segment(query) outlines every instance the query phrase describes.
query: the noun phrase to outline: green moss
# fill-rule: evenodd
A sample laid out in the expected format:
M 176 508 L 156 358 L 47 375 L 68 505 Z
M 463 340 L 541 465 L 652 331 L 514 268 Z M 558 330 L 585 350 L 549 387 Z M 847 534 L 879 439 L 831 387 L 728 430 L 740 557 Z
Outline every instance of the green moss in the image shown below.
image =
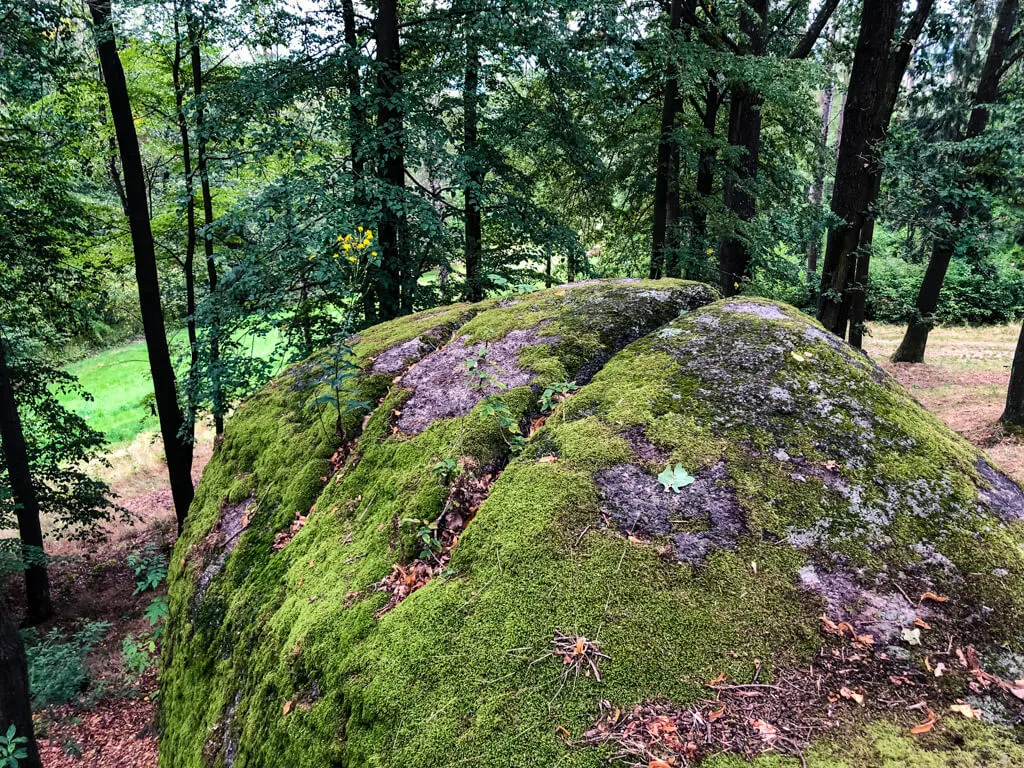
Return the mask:
M 298 366 L 237 411 L 200 484 L 191 518 L 175 552 L 170 588 L 171 610 L 162 676 L 161 764 L 184 768 L 217 765 L 236 752 L 235 767 L 292 766 L 607 765 L 607 749 L 568 747 L 554 735 L 560 725 L 577 738 L 592 723 L 601 698 L 625 705 L 663 696 L 684 704 L 706 694 L 703 682 L 722 673 L 741 681 L 752 677 L 755 658 L 772 666 L 799 664 L 816 650 L 819 607 L 800 587 L 799 569 L 825 552 L 890 573 L 922 561 L 922 542 L 961 567 L 1008 573 L 1002 586 L 984 575 L 962 590 L 973 602 L 997 607 L 992 630 L 1010 643 L 1024 576 L 1020 526 L 1003 526 L 978 506 L 977 455 L 868 364 L 835 344 L 793 309 L 764 303 L 782 318 L 766 320 L 722 302 L 676 319 L 679 310 L 712 298 L 709 288 L 673 281 L 575 286 L 528 295 L 509 307 L 495 301 L 413 316 L 362 332 L 355 348 L 360 362 L 436 328 L 471 341 L 495 340 L 516 329 L 537 328 L 554 341 L 524 349 L 518 362 L 535 373 L 533 384 L 496 395 L 521 425 L 536 416 L 540 386 L 599 373 L 553 413 L 517 458 L 484 400 L 462 417 L 437 420 L 419 435 L 396 433 L 393 417 L 411 395 L 389 377 L 364 373 L 351 388 L 377 405 L 343 469 L 328 480 L 328 460 L 340 444 L 309 408 L 317 361 Z M 674 559 L 669 541 L 630 539 L 605 521 L 598 472 L 619 464 L 639 464 L 653 481 L 657 463 L 634 457 L 630 442 L 638 437 L 696 474 L 723 463 L 723 484 L 742 510 L 745 526 L 734 547 L 719 547 L 696 569 Z M 410 552 L 402 520 L 436 520 L 445 506 L 450 484 L 430 471 L 439 460 L 463 457 L 500 475 L 453 552 L 448 569 L 380 617 L 389 596 L 375 588 Z M 953 766 L 944 745 L 908 740 L 878 724 L 813 747 L 811 765 L 894 765 L 902 749 L 920 765 Z M 611 658 L 600 661 L 601 678 L 565 679 L 565 665 L 549 651 L 555 632 L 586 635 Z M 218 524 L 228 504 L 248 499 L 257 507 L 249 525 L 216 568 Z M 985 741 L 1001 750 L 1007 734 L 984 729 L 962 735 L 979 761 Z M 273 544 L 299 513 L 310 513 L 305 525 L 284 548 Z M 819 539 L 801 550 L 786 544 L 787 536 L 812 530 Z M 783 758 L 764 758 L 761 765 L 787 765 Z

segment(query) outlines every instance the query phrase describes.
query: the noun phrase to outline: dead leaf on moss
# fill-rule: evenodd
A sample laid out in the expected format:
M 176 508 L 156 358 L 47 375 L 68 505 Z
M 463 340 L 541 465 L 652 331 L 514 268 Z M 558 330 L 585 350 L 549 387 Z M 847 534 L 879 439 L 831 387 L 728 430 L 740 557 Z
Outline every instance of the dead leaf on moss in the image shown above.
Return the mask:
M 941 596 L 929 591 L 923 594 L 918 602 L 923 602 L 926 600 L 930 600 L 935 602 L 942 603 L 946 602 L 950 599 L 946 596 Z
M 293 700 L 289 700 L 284 703 L 283 709 L 283 715 L 288 715 L 292 711 L 293 707 Z
M 777 728 L 770 723 L 762 720 L 751 720 L 747 722 L 760 736 L 765 741 L 772 741 L 778 737 L 779 733 Z
M 959 714 L 969 719 L 980 719 L 982 713 L 969 704 L 954 704 L 950 706 L 950 710 L 955 713 Z

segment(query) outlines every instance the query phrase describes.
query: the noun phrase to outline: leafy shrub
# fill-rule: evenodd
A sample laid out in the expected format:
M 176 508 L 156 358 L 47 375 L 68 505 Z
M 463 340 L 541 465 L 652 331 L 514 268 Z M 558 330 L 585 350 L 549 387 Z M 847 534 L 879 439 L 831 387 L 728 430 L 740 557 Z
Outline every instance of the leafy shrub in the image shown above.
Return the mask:
M 67 637 L 59 630 L 53 629 L 43 637 L 39 637 L 33 629 L 23 631 L 28 661 L 29 681 L 35 709 L 70 701 L 86 688 L 90 680 L 90 673 L 85 661 L 87 656 L 97 645 L 109 627 L 109 622 L 103 621 L 85 622 L 76 632 Z
M 1005 323 L 1018 317 L 1024 304 L 1024 273 L 1013 264 L 984 263 L 973 265 L 956 260 L 951 263 L 945 279 L 935 318 L 941 323 L 956 325 L 975 325 Z M 874 259 L 872 263 L 872 272 L 867 297 L 867 318 L 880 322 L 904 324 L 914 317 L 916 297 L 924 274 L 925 266 L 894 259 Z

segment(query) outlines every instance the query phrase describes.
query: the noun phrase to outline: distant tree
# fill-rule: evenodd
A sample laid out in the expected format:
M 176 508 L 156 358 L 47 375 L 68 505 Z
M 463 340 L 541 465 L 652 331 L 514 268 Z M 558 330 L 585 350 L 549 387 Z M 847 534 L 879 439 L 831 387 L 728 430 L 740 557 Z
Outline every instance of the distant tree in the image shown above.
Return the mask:
M 974 90 L 966 130 L 953 138 L 953 151 L 962 156 L 948 158 L 960 177 L 955 187 L 944 194 L 927 268 L 916 299 L 915 314 L 892 358 L 894 362 L 923 363 L 929 333 L 934 324 L 934 316 L 947 270 L 955 253 L 969 248 L 970 235 L 964 230 L 970 227 L 972 219 L 989 218 L 986 202 L 971 192 L 972 180 L 984 187 L 993 183 L 991 171 L 982 174 L 983 179 L 973 180 L 978 166 L 984 164 L 990 168 L 997 164 L 998 148 L 987 145 L 972 146 L 989 125 L 991 106 L 998 99 L 1000 82 L 1007 70 L 1007 60 L 1012 52 L 1019 5 L 1018 0 L 1001 0 L 998 7 L 994 28 L 980 77 Z

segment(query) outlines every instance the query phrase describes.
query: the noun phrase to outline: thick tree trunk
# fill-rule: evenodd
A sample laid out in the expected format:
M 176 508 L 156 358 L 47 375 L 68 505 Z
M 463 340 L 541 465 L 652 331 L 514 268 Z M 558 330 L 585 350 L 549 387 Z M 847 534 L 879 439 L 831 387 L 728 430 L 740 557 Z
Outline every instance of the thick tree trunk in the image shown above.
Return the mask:
M 673 270 L 666 262 L 667 253 L 673 249 L 672 232 L 677 225 L 679 201 L 678 193 L 679 163 L 680 152 L 675 134 L 682 105 L 679 92 L 678 67 L 674 60 L 667 63 L 656 165 L 652 243 L 652 252 L 649 275 L 654 280 Z M 682 0 L 671 0 L 669 24 L 670 34 L 676 36 L 682 28 Z
M 41 527 L 39 502 L 32 479 L 30 461 L 22 422 L 19 413 L 4 340 L 0 336 L 0 442 L 16 512 L 23 557 L 26 564 L 24 574 L 29 624 L 47 620 L 52 614 L 47 568 L 42 563 L 44 541 Z
M 863 253 L 866 228 L 873 216 L 881 179 L 881 145 L 894 109 L 899 87 L 914 45 L 930 12 L 934 0 L 920 0 L 898 44 L 894 46 L 893 40 L 902 9 L 901 0 L 865 0 L 861 15 L 861 23 L 843 115 L 843 130 L 832 197 L 832 212 L 841 222 L 829 229 L 818 301 L 818 319 L 833 333 L 845 337 L 852 306 L 864 300 L 854 295 L 867 280 L 862 261 L 863 282 L 856 279 L 858 258 Z
M 808 196 L 810 204 L 814 207 L 816 216 L 820 216 L 824 195 L 824 184 L 832 105 L 834 90 L 832 85 L 828 85 L 821 93 L 821 125 L 817 158 L 813 177 Z M 806 267 L 809 285 L 815 285 L 824 229 L 816 220 L 808 239 L 806 250 Z
M 731 89 L 728 140 L 730 145 L 738 148 L 740 152 L 739 162 L 734 174 L 728 174 L 724 182 L 723 201 L 725 207 L 736 219 L 741 229 L 754 219 L 756 212 L 756 199 L 752 188 L 758 174 L 761 127 L 761 107 L 763 99 L 759 93 L 747 83 L 739 83 Z M 751 253 L 748 240 L 740 234 L 735 233 L 723 239 L 719 252 L 720 287 L 726 297 L 738 292 L 750 272 Z M 766 52 L 768 0 L 747 0 L 748 9 L 743 9 L 740 25 L 741 31 L 749 42 L 746 53 L 752 56 L 764 56 Z
M 483 281 L 481 273 L 482 233 L 482 187 L 485 175 L 479 156 L 478 139 L 478 124 L 479 74 L 480 62 L 479 49 L 473 29 L 467 29 L 466 62 L 463 97 L 464 127 L 463 154 L 468 165 L 464 196 L 465 211 L 464 228 L 465 299 L 477 302 L 483 298 Z
M 218 275 L 215 261 L 212 225 L 214 216 L 208 165 L 208 138 L 206 133 L 203 82 L 204 75 L 201 56 L 201 32 L 198 21 L 191 12 L 190 6 L 186 6 L 195 109 L 197 144 L 196 170 L 199 175 L 204 219 L 203 243 L 210 298 L 213 309 L 209 331 L 210 359 L 209 372 L 212 397 L 211 408 L 215 425 L 215 435 L 223 435 L 226 404 L 223 399 L 220 371 L 220 341 L 221 329 L 215 304 L 217 300 Z
M 89 6 L 96 30 L 97 48 L 120 152 L 140 302 L 140 307 L 172 495 L 179 528 L 183 525 L 194 494 L 191 476 L 193 448 L 189 436 L 183 433 L 184 422 L 178 401 L 175 375 L 170 357 L 161 303 L 154 244 L 146 202 L 146 187 L 141 155 L 124 73 L 114 38 L 110 0 L 90 0 Z
M 25 747 L 28 754 L 17 763 L 18 768 L 43 768 L 35 738 L 31 708 L 26 655 L 21 635 L 2 595 L 0 595 L 0 733 L 6 733 L 10 726 L 14 724 L 16 736 L 27 740 Z
M 900 345 L 892 357 L 893 362 L 923 363 L 929 333 L 934 324 L 933 318 L 949 264 L 957 246 L 957 241 L 963 224 L 969 217 L 970 213 L 964 203 L 945 205 L 947 221 L 933 241 L 931 254 L 924 278 L 920 287 L 915 308 L 915 316 L 910 322 Z M 984 132 L 989 122 L 989 106 L 997 99 L 1006 57 L 1011 47 L 1020 0 L 1001 0 L 997 12 L 996 23 L 978 84 L 972 102 L 972 108 L 965 135 L 959 138 L 968 140 L 976 138 Z M 976 156 L 969 159 L 968 169 L 972 170 L 982 158 Z
M 382 269 L 377 289 L 381 319 L 391 319 L 400 315 L 412 302 L 412 297 L 404 294 L 415 287 L 407 273 L 411 271 L 403 262 L 402 234 L 404 219 L 401 197 L 405 181 L 404 128 L 404 116 L 402 104 L 401 67 L 398 9 L 397 0 L 380 0 L 375 24 L 378 110 L 377 116 L 379 175 L 384 190 L 381 205 L 381 221 L 378 229 Z

